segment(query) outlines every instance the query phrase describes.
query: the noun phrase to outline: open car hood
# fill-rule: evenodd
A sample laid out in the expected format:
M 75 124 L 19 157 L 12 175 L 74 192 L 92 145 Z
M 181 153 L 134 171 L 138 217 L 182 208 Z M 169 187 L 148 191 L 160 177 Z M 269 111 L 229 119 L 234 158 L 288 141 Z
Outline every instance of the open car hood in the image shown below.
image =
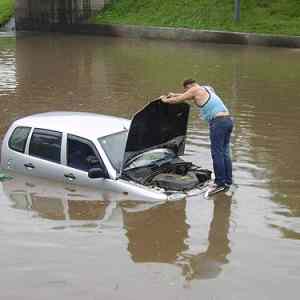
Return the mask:
M 145 106 L 143 109 L 135 114 L 132 120 L 128 134 L 127 142 L 124 155 L 123 168 L 127 166 L 129 161 L 136 156 L 147 151 L 159 148 L 165 148 L 172 149 L 178 157 L 184 153 L 187 128 L 190 107 L 187 103 L 171 104 L 164 103 L 160 100 L 154 100 L 154 101 Z

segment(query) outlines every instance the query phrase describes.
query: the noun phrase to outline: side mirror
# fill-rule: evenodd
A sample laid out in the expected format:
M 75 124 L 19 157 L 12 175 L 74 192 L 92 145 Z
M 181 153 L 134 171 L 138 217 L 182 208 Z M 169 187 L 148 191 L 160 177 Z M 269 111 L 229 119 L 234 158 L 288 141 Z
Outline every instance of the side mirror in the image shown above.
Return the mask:
M 92 179 L 103 178 L 107 177 L 106 176 L 106 175 L 103 169 L 99 168 L 93 168 L 88 171 L 88 177 Z

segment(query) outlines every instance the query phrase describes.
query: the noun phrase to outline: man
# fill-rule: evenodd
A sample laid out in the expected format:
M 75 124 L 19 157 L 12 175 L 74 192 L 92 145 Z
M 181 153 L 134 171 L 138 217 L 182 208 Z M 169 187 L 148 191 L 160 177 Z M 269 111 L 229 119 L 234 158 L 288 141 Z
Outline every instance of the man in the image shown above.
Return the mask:
M 232 164 L 230 154 L 230 138 L 233 128 L 233 120 L 228 110 L 221 99 L 211 87 L 207 86 L 200 86 L 194 79 L 188 79 L 183 82 L 184 92 L 183 94 L 179 94 L 171 93 L 167 96 L 162 96 L 161 99 L 164 103 L 174 104 L 185 101 L 192 100 L 198 107 L 203 119 L 208 122 L 210 131 L 211 151 L 215 176 L 214 184 L 209 189 L 208 194 L 212 194 L 221 191 L 229 189 L 232 184 Z

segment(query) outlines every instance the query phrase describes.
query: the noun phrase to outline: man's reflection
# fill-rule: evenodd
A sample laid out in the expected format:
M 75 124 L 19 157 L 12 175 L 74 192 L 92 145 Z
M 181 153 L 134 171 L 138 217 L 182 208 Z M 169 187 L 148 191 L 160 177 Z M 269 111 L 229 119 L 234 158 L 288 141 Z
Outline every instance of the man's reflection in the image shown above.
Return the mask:
M 134 262 L 142 263 L 147 262 L 154 262 L 176 264 L 182 269 L 182 273 L 186 280 L 216 278 L 222 270 L 222 266 L 228 262 L 227 256 L 231 252 L 228 235 L 230 224 L 230 219 L 231 199 L 224 195 L 218 195 L 214 203 L 214 208 L 213 217 L 210 226 L 208 240 L 209 244 L 206 251 L 195 255 L 185 253 L 188 249 L 187 241 L 189 225 L 186 224 L 186 201 L 171 203 L 165 203 L 159 206 L 149 209 L 137 212 L 129 212 L 123 208 L 123 214 L 124 226 L 127 231 L 128 245 L 128 249 Z
M 187 280 L 216 278 L 222 270 L 222 266 L 228 262 L 227 256 L 230 254 L 231 250 L 229 245 L 230 243 L 228 236 L 230 225 L 231 203 L 231 198 L 221 194 L 219 194 L 214 202 L 214 206 L 213 217 L 210 226 L 208 238 L 208 242 L 209 242 L 207 250 L 196 255 L 183 255 L 183 275 Z

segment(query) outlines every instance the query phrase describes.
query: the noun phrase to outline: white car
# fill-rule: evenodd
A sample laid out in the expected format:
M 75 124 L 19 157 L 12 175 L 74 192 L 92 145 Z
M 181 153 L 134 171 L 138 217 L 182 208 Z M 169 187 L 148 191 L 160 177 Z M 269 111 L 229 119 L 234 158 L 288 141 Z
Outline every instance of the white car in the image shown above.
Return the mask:
M 179 158 L 184 152 L 189 110 L 189 105 L 184 103 L 172 105 L 157 100 L 152 102 L 134 116 L 132 120 L 97 114 L 73 112 L 52 112 L 33 115 L 17 120 L 11 125 L 4 138 L 1 151 L 1 165 L 2 169 L 77 185 L 86 186 L 128 195 L 129 199 L 158 200 L 171 200 L 184 198 L 188 195 L 194 195 L 202 192 L 211 177 L 211 172 L 194 165 Z

